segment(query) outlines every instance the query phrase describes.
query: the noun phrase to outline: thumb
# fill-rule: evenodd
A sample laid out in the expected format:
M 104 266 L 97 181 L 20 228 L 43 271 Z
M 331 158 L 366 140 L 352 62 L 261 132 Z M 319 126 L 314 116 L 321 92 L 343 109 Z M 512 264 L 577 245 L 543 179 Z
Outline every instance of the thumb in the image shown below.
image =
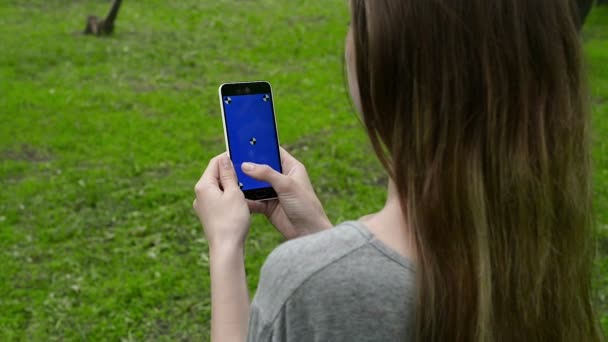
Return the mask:
M 266 182 L 271 184 L 274 189 L 278 192 L 288 191 L 290 181 L 289 177 L 278 172 L 269 166 L 247 162 L 246 162 L 241 165 L 242 171 L 249 176 L 255 179 Z
M 235 170 L 231 161 L 227 154 L 220 157 L 219 173 L 219 177 L 220 183 L 224 191 L 233 190 L 238 189 L 238 182 Z

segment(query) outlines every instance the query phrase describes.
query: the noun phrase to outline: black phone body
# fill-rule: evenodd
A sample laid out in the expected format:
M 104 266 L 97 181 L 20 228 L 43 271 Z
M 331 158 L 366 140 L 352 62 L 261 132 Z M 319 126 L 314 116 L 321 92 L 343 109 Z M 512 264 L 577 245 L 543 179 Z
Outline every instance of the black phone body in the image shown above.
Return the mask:
M 253 179 L 242 172 L 241 167 L 242 162 L 249 162 L 268 165 L 278 172 L 282 172 L 278 135 L 271 85 L 263 80 L 254 82 L 224 83 L 219 88 L 219 94 L 227 151 L 234 165 L 240 187 L 247 199 L 258 200 L 266 200 L 278 197 L 271 184 Z

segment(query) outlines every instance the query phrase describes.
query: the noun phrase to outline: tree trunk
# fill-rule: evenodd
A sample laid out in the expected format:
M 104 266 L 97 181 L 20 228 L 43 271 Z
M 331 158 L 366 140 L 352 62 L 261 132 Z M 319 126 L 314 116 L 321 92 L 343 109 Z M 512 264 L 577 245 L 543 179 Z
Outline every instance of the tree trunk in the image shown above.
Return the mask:
M 96 16 L 89 16 L 87 19 L 87 25 L 85 29 L 84 34 L 88 34 L 100 36 L 105 35 L 111 35 L 114 31 L 114 23 L 118 14 L 122 1 L 123 0 L 113 0 L 111 9 L 105 19 L 101 20 Z

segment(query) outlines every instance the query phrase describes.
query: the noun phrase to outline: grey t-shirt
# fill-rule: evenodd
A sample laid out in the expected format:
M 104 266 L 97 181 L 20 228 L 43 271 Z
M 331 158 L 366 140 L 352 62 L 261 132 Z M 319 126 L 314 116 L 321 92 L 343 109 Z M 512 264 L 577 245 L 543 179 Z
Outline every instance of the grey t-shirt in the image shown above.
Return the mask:
M 343 223 L 329 230 L 286 242 L 272 252 L 263 266 L 257 291 L 251 306 L 248 337 L 249 341 L 413 341 L 415 318 L 415 268 L 411 262 L 375 238 L 363 224 L 357 221 Z

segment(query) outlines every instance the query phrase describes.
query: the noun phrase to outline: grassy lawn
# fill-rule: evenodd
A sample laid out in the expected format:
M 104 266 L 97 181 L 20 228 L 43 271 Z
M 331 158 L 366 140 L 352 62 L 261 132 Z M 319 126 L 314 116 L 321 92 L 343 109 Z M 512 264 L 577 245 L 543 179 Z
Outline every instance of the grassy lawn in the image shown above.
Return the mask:
M 332 222 L 355 218 L 382 207 L 385 181 L 350 105 L 343 76 L 343 41 L 348 21 L 346 4 L 341 1 L 226 1 L 126 1 L 112 39 L 80 36 L 87 14 L 105 14 L 107 1 L 5 0 L 0 3 L 0 183 L 0 340 L 208 340 L 210 314 L 207 245 L 191 207 L 194 185 L 209 158 L 225 150 L 216 87 L 225 81 L 266 79 L 273 84 L 281 143 L 306 165 Z M 584 36 L 589 64 L 594 113 L 596 214 L 600 236 L 595 284 L 604 329 L 608 331 L 608 109 L 608 8 L 592 11 Z M 255 218 L 246 247 L 249 288 L 254 292 L 260 268 L 266 256 L 282 239 L 262 217 Z
M 583 36 L 587 58 L 591 95 L 591 101 L 593 113 L 592 123 L 593 127 L 594 163 L 595 163 L 594 178 L 595 212 L 598 231 L 598 254 L 596 272 L 596 276 L 594 280 L 595 288 L 598 300 L 598 308 L 604 333 L 608 338 L 608 138 L 608 6 L 594 8 L 586 24 Z

